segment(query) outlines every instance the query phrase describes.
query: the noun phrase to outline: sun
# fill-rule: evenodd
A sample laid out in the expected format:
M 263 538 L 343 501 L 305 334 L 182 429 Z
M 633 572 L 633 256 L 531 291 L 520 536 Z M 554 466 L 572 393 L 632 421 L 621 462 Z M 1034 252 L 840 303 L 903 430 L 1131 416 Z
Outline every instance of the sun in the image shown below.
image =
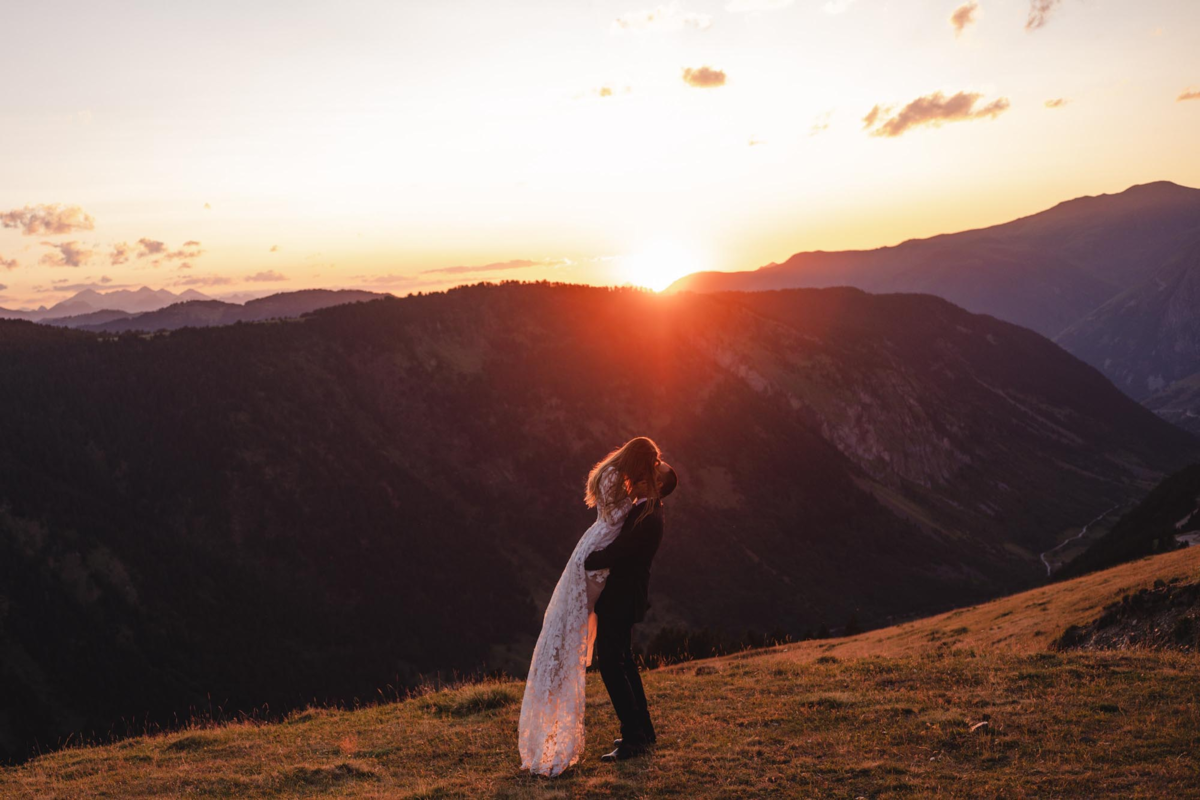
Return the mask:
M 657 291 L 662 291 L 678 279 L 688 274 L 706 269 L 707 265 L 706 260 L 696 251 L 676 241 L 662 239 L 652 242 L 648 246 L 632 255 L 622 258 L 621 274 L 624 279 L 630 283 Z

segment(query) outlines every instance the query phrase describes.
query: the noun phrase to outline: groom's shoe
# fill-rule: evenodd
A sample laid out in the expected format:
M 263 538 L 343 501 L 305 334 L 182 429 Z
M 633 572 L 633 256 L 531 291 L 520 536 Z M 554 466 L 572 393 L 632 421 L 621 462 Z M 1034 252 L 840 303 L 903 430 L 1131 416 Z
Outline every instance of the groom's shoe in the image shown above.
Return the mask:
M 601 762 L 609 763 L 626 760 L 644 755 L 647 751 L 647 746 L 627 746 L 622 744 L 612 751 L 600 757 Z

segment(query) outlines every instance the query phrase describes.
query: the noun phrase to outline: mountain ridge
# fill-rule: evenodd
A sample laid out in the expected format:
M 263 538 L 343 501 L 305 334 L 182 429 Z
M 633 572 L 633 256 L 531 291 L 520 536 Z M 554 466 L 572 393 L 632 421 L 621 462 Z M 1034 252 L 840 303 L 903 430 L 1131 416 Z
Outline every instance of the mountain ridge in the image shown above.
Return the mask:
M 1076 198 L 1046 210 L 999 225 L 919 239 L 872 250 L 797 253 L 785 261 L 747 272 L 695 273 L 677 280 L 667 291 L 760 291 L 791 287 L 848 285 L 879 293 L 919 291 L 941 296 L 975 313 L 986 313 L 1040 332 L 1099 369 L 1122 390 L 1168 418 L 1200 432 L 1200 397 L 1188 389 L 1190 376 L 1200 374 L 1200 349 L 1195 345 L 1200 318 L 1200 191 L 1166 181 L 1135 186 L 1120 193 Z

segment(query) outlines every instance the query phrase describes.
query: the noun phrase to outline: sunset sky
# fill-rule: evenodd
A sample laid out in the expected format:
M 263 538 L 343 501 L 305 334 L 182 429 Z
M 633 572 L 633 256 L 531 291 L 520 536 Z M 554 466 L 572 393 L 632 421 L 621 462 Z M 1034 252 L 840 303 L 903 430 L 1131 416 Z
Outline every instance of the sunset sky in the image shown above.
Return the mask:
M 11 308 L 51 304 L 83 286 L 196 288 L 209 294 L 355 286 L 402 294 L 480 280 L 537 279 L 659 287 L 688 271 L 752 269 L 802 250 L 861 248 L 1005 221 L 1070 199 L 1161 179 L 1200 187 L 1200 1 L 1184 0 L 785 0 L 401 2 L 394 0 L 208 0 L 204 3 L 50 0 L 7 6 L 0 121 L 0 305 Z

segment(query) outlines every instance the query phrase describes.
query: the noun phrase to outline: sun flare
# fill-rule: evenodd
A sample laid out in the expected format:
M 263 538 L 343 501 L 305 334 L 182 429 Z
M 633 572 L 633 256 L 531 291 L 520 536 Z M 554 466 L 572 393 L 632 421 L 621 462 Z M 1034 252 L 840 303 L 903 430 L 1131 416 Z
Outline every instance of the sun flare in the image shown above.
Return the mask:
M 694 249 L 670 240 L 659 240 L 652 243 L 643 250 L 622 259 L 622 276 L 627 282 L 661 292 L 678 279 L 688 274 L 710 268 L 705 258 Z

